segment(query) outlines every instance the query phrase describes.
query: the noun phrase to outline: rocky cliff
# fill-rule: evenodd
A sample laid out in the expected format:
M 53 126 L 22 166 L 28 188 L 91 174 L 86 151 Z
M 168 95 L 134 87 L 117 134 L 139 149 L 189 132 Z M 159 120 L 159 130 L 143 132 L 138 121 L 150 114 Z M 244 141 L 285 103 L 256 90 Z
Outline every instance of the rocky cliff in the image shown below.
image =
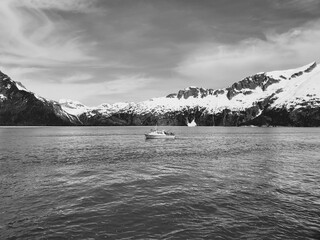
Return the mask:
M 12 80 L 6 75 L 0 72 L 0 125 L 74 125 L 81 124 L 77 117 L 66 112 L 61 108 L 60 104 L 54 101 L 50 101 L 40 97 L 27 90 L 20 82 L 16 82 Z

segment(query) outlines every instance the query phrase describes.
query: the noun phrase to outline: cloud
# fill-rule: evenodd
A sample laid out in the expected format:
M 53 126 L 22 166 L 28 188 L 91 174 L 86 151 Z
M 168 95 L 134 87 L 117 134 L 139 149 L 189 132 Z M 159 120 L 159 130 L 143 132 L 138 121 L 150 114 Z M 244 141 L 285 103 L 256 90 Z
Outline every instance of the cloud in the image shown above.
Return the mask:
M 97 11 L 96 5 L 97 1 L 95 0 L 59 0 L 55 1 L 49 0 L 9 0 L 14 4 L 17 6 L 28 7 L 30 8 L 41 9 L 58 10 L 63 11 L 84 12 L 88 12 Z
M 302 11 L 312 13 L 318 13 L 320 5 L 320 4 L 319 0 L 302 0 L 304 1 L 298 0 L 275 0 L 277 1 L 273 1 L 274 7 L 278 9 L 288 9 Z
M 12 68 L 4 67 L 3 72 L 8 75 L 11 76 L 15 75 L 17 78 L 18 80 L 20 75 L 21 77 L 22 75 L 36 72 L 42 70 L 42 69 L 37 68 L 33 67 L 29 67 L 25 68 L 21 67 L 14 67 Z
M 34 77 L 40 75 L 46 75 L 48 71 L 48 69 L 35 67 L 9 67 L 5 66 L 7 67 L 2 67 L 0 70 L 11 78 L 12 80 L 17 81 L 21 81 L 25 83 L 25 80 L 34 80 Z
M 110 95 L 121 94 L 129 93 L 137 89 L 143 88 L 145 85 L 150 84 L 154 81 L 152 78 L 148 78 L 141 75 L 130 75 L 128 76 L 120 76 L 116 79 L 111 81 L 106 82 L 103 84 L 103 88 L 101 88 L 100 94 L 106 95 Z
M 65 77 L 61 78 L 61 82 L 66 83 L 79 83 L 87 81 L 93 79 L 94 77 L 93 75 L 86 73 L 75 73 L 75 74 Z
M 54 83 L 50 84 L 51 83 L 33 85 L 32 82 L 24 81 L 26 87 L 32 91 L 37 92 L 36 89 L 43 88 L 43 96 L 49 99 L 58 100 L 64 98 L 68 98 L 79 101 L 91 106 L 100 104 L 104 102 L 112 103 L 120 101 L 133 101 L 138 95 L 142 96 L 140 100 L 145 100 L 145 98 L 141 92 L 142 89 L 153 82 L 154 79 L 145 77 L 141 75 L 130 75 L 128 76 L 119 76 L 118 78 L 111 81 L 99 82 L 101 83 L 93 82 L 88 82 L 87 84 L 83 84 L 78 82 L 64 82 L 63 86 Z M 46 86 L 45 88 L 42 86 Z
M 0 13 L 1 17 L 0 26 L 2 34 L 0 44 L 0 64 L 5 65 L 28 66 L 59 66 L 68 63 L 80 63 L 93 61 L 95 58 L 89 55 L 88 52 L 94 43 L 85 42 L 80 31 L 75 30 L 71 31 L 72 27 L 69 22 L 63 21 L 59 15 L 47 13 L 44 9 L 52 9 L 70 11 L 85 11 L 86 6 L 90 6 L 95 2 L 89 0 L 88 2 L 81 0 L 62 1 L 32 0 L 24 0 L 20 1 L 14 0 L 1 0 L 0 5 Z
M 313 21 L 299 28 L 295 28 L 281 34 L 273 32 L 267 32 L 265 40 L 250 38 L 233 45 L 227 45 L 207 44 L 198 48 L 187 56 L 188 57 L 177 66 L 176 72 L 181 75 L 190 79 L 197 79 L 207 87 L 227 87 L 226 83 L 230 84 L 242 78 L 260 71 L 267 71 L 297 67 L 306 64 L 315 60 L 320 57 L 320 48 L 319 44 L 320 32 L 320 21 Z M 214 82 L 215 86 L 211 86 Z

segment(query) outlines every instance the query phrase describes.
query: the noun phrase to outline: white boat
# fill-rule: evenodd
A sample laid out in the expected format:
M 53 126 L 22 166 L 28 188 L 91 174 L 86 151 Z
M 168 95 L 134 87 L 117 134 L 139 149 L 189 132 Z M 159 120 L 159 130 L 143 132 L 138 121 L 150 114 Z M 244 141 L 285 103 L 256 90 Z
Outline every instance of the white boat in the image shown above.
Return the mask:
M 150 132 L 145 134 L 147 140 L 148 139 L 174 139 L 175 137 L 174 133 L 168 132 L 167 132 L 164 130 L 162 130 L 152 129 Z

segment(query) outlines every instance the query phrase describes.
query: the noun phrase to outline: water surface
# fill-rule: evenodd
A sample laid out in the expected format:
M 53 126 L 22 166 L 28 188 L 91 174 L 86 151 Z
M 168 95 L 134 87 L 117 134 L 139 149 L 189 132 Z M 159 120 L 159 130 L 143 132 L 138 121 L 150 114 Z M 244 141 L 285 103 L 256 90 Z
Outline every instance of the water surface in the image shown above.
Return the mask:
M 166 127 L 177 134 L 177 140 L 145 140 L 143 133 L 148 132 L 150 127 L 0 127 L 0 239 L 320 239 L 320 128 L 282 128 Z

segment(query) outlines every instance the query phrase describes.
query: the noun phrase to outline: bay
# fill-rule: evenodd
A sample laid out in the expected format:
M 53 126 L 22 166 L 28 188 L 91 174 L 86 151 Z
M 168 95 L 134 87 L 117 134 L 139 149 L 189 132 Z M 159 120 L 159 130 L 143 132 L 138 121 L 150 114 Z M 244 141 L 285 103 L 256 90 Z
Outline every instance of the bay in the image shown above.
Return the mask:
M 148 132 L 151 127 L 0 127 L 0 239 L 319 239 L 320 235 L 320 128 L 193 127 L 164 127 L 176 133 L 177 138 L 173 140 L 145 140 L 144 133 Z

